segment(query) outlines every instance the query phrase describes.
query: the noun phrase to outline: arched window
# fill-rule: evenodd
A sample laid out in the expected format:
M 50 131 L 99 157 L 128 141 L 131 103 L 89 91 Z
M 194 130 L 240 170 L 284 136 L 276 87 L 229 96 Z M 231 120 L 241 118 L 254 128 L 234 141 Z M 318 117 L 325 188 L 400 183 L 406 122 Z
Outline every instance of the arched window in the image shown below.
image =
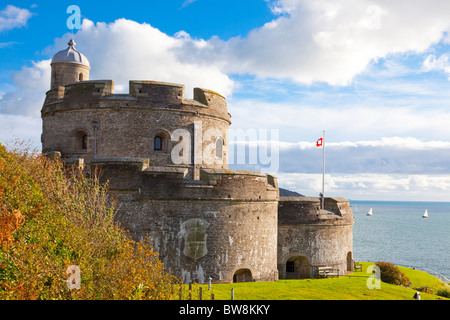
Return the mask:
M 222 138 L 220 137 L 219 136 L 216 140 L 216 157 L 222 159 L 223 155 L 223 147 L 224 143 Z
M 81 140 L 82 138 L 82 142 L 81 144 L 82 148 L 80 149 L 86 150 L 87 148 L 87 134 L 83 134 Z
M 170 143 L 171 137 L 168 131 L 164 129 L 154 129 L 150 134 L 150 147 L 153 153 L 158 154 L 166 154 L 170 152 Z
M 83 73 L 80 73 L 79 76 L 79 81 L 83 81 L 84 78 Z
M 154 139 L 154 150 L 157 151 L 162 151 L 162 144 L 163 142 L 161 137 L 160 136 L 156 136 Z
M 81 150 L 84 151 L 88 149 L 88 136 L 86 132 L 82 130 L 80 130 L 76 132 L 76 136 L 75 147 L 77 150 Z

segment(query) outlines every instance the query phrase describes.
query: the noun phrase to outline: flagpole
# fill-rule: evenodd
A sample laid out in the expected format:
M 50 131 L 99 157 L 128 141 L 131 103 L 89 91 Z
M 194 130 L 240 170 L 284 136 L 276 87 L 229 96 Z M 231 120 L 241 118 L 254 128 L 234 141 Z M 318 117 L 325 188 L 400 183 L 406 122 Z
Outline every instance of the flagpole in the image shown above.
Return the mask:
M 323 131 L 322 141 L 323 155 L 323 165 L 322 182 L 322 209 L 325 209 L 324 202 L 325 202 L 324 185 L 325 167 L 325 131 Z

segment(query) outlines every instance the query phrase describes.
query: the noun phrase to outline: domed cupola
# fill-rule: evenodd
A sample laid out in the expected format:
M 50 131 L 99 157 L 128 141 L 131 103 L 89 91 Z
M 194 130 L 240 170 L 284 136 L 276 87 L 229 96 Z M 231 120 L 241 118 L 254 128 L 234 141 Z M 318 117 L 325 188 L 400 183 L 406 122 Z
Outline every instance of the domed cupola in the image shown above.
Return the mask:
M 85 65 L 85 66 L 90 67 L 90 64 L 88 60 L 85 55 L 84 55 L 76 49 L 75 48 L 76 43 L 75 43 L 73 39 L 71 39 L 68 44 L 68 48 L 64 50 L 62 50 L 55 54 L 52 60 L 52 63 L 58 62 L 73 63 Z
M 64 50 L 57 52 L 52 59 L 51 65 L 52 69 L 51 88 L 60 86 L 64 86 L 69 83 L 89 80 L 90 63 L 86 56 L 84 55 L 75 48 L 75 43 L 72 38 L 68 43 L 68 47 Z

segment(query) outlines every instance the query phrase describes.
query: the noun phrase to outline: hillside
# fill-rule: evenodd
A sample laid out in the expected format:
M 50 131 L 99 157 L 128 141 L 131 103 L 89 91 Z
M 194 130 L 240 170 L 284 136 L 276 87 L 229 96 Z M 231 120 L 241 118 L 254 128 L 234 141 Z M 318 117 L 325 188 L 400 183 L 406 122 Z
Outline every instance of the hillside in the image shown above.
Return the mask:
M 421 292 L 421 300 L 450 300 L 437 294 L 446 291 L 446 294 L 450 293 L 450 286 L 437 278 L 425 272 L 403 267 L 398 268 L 407 275 L 411 282 L 411 287 L 405 287 L 381 282 L 380 289 L 371 289 L 367 287 L 367 282 L 370 275 L 366 271 L 368 266 L 374 263 L 365 262 L 361 272 L 355 272 L 347 276 L 343 276 L 335 278 L 317 279 L 287 280 L 281 280 L 274 282 L 259 282 L 224 284 L 212 284 L 212 291 L 208 291 L 207 285 L 201 285 L 204 295 L 204 299 L 209 299 L 212 292 L 217 300 L 229 300 L 231 297 L 231 289 L 234 288 L 234 296 L 235 300 L 414 300 L 414 295 L 419 289 Z M 194 289 L 193 296 L 195 297 L 197 293 Z
M 303 197 L 305 196 L 301 194 L 294 191 L 286 190 L 288 189 L 279 188 L 279 193 L 280 197 Z
M 0 144 L 0 299 L 87 299 L 171 299 L 171 287 L 178 282 L 166 273 L 158 256 L 147 242 L 134 243 L 113 219 L 115 211 L 114 201 L 107 196 L 107 185 L 100 185 L 97 172 L 88 177 L 78 170 L 65 170 L 59 161 L 52 161 L 36 152 L 31 152 L 23 146 L 19 145 L 8 150 Z

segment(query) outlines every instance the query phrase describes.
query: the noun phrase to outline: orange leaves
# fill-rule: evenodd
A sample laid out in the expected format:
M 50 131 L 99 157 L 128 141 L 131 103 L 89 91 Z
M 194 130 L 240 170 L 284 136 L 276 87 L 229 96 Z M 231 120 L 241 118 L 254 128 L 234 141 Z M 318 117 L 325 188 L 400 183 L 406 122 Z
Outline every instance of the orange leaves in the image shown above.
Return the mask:
M 172 299 L 172 285 L 180 282 L 167 273 L 149 241 L 137 242 L 131 240 L 114 219 L 115 210 L 114 201 L 108 192 L 107 184 L 100 183 L 99 173 L 92 172 L 88 175 L 85 171 L 65 169 L 61 162 L 49 159 L 37 153 L 33 154 L 16 151 L 8 151 L 0 144 L 0 246 L 0 274 L 0 299 L 125 299 Z M 80 286 L 72 290 L 67 287 L 68 276 L 66 272 L 69 266 L 76 266 L 80 276 Z
M 5 207 L 4 201 L 0 197 L 0 246 L 8 247 L 9 243 L 13 240 L 12 234 L 21 226 L 22 226 L 25 220 L 23 216 L 20 211 L 15 209 L 7 210 Z

